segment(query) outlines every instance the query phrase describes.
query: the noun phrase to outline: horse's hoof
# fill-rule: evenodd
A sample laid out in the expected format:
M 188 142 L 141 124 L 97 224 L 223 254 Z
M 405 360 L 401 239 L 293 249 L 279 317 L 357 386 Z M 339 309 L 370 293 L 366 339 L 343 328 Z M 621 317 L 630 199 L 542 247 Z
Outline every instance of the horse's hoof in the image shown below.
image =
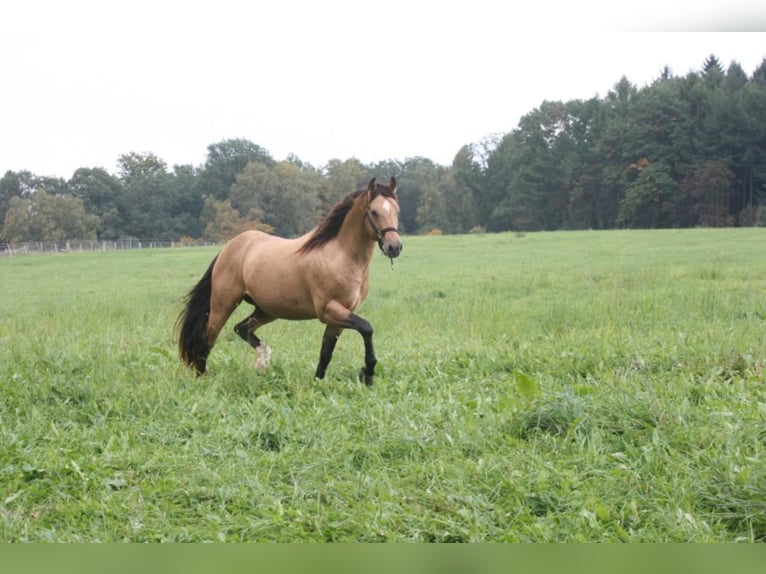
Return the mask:
M 360 369 L 359 376 L 359 381 L 360 383 L 364 383 L 367 387 L 372 387 L 373 385 L 373 376 L 368 376 L 365 371 L 364 367 Z

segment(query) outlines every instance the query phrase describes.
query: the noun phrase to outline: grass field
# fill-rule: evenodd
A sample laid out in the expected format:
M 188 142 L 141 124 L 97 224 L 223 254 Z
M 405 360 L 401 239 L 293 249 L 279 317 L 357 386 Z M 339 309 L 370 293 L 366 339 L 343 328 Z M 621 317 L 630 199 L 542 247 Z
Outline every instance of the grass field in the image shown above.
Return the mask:
M 373 323 L 379 362 L 375 386 L 369 390 L 354 378 L 363 361 L 362 339 L 354 331 L 343 334 L 324 382 L 313 381 L 323 326 L 316 322 L 275 323 L 258 332 L 274 351 L 269 374 L 253 371 L 254 352 L 227 327 L 209 359 L 209 375 L 198 379 L 178 361 L 172 328 L 183 296 L 203 274 L 216 250 L 204 248 L 0 258 L 0 538 L 9 541 L 766 541 L 766 229 L 577 232 L 405 238 L 405 250 L 392 269 L 383 257 L 374 258 L 370 296 L 358 312 Z

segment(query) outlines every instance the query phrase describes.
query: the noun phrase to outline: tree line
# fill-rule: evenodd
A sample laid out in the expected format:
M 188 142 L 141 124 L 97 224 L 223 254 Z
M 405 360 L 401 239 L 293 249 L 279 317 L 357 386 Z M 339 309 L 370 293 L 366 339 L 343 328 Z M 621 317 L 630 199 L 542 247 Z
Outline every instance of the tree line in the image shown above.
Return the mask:
M 546 101 L 523 117 L 513 131 L 461 147 L 448 167 L 421 157 L 364 164 L 355 159 L 333 160 L 318 168 L 293 156 L 277 162 L 266 149 L 246 139 L 228 139 L 208 146 L 205 164 L 169 166 L 153 153 L 129 153 L 119 156 L 115 175 L 102 168 L 78 168 L 69 180 L 35 175 L 27 171 L 7 171 L 0 181 L 0 241 L 11 243 L 76 239 L 226 240 L 244 229 L 257 228 L 284 236 L 295 236 L 310 230 L 335 202 L 373 177 L 398 176 L 402 227 L 407 233 L 488 231 L 766 225 L 766 58 L 749 77 L 736 61 L 726 67 L 712 54 L 698 71 L 675 77 L 666 67 L 654 82 L 639 89 L 624 76 L 605 96 L 586 100 Z

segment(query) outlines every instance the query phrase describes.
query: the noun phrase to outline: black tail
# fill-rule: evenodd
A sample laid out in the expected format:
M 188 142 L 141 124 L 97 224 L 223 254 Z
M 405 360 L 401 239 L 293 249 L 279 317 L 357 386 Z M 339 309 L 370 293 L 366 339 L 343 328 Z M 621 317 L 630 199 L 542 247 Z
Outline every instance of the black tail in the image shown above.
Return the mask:
M 179 344 L 180 357 L 185 364 L 196 369 L 197 373 L 201 375 L 206 371 L 206 362 L 210 349 L 207 338 L 207 331 L 212 285 L 212 273 L 217 257 L 217 255 L 203 276 L 187 295 L 185 299 L 185 305 L 176 322 L 176 329 L 180 327 Z

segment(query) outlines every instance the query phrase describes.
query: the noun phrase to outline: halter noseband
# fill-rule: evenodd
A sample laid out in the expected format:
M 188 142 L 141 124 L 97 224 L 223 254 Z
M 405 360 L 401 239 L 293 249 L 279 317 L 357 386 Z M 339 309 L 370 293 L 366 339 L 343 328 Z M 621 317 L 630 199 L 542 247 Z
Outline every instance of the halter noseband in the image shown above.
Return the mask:
M 383 246 L 383 241 L 385 234 L 392 231 L 395 232 L 399 232 L 398 228 L 394 227 L 386 227 L 381 229 L 377 227 L 370 213 L 369 208 L 365 212 L 365 216 L 376 236 L 379 247 L 382 253 L 386 256 Z M 392 262 L 393 265 L 393 259 L 390 258 Z

